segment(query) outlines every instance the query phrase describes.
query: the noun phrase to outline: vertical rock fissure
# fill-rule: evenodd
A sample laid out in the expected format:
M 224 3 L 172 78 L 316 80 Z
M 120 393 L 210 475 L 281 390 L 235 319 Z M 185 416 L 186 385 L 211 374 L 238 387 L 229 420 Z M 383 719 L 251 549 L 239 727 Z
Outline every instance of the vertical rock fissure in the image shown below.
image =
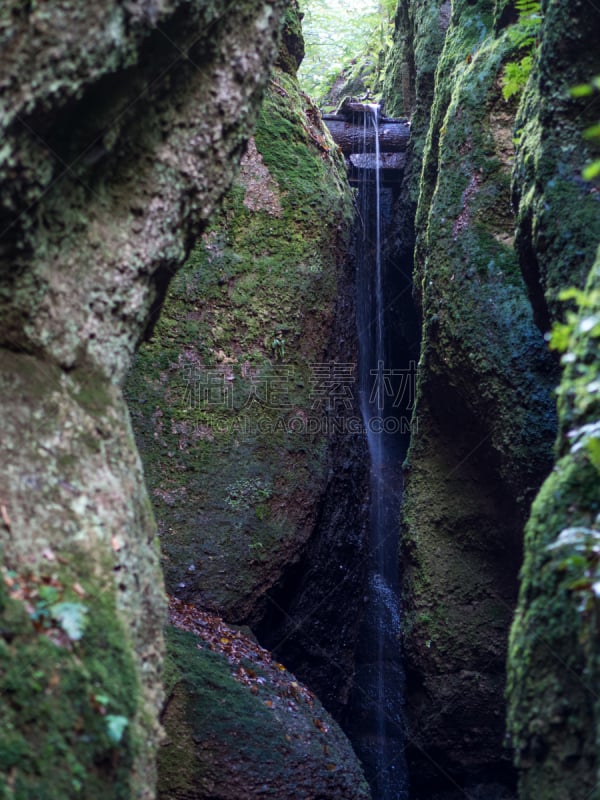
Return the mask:
M 364 766 L 375 800 L 401 800 L 407 797 L 407 786 L 402 717 L 404 678 L 399 649 L 400 631 L 398 554 L 398 515 L 401 498 L 401 464 L 406 451 L 406 420 L 397 414 L 411 376 L 391 367 L 391 351 L 386 322 L 389 300 L 388 293 L 391 283 L 384 267 L 384 207 L 383 190 L 381 178 L 378 127 L 379 106 L 366 106 L 363 123 L 364 139 L 363 152 L 367 149 L 367 130 L 374 128 L 374 170 L 364 169 L 358 192 L 358 231 L 356 237 L 357 287 L 356 310 L 359 351 L 359 389 L 360 405 L 368 446 L 370 470 L 369 554 L 365 595 L 365 612 L 357 654 L 355 688 L 351 704 L 353 712 L 351 738 Z

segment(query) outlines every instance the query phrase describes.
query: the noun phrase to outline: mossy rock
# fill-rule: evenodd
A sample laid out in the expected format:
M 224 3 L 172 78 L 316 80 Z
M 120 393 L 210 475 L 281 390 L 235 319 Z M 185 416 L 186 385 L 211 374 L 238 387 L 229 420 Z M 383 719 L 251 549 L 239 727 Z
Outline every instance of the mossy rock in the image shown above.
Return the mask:
M 597 332 L 600 319 L 600 250 L 586 286 L 587 304 L 575 319 L 568 344 L 563 377 L 559 388 L 561 433 L 557 442 L 557 463 L 536 498 L 526 530 L 525 549 L 518 609 L 512 629 L 508 667 L 509 730 L 521 775 L 520 795 L 523 799 L 596 797 L 598 790 L 597 740 L 600 733 L 600 707 L 596 694 L 600 660 L 597 632 L 597 550 L 600 537 L 600 404 L 598 390 L 600 355 Z M 589 320 L 597 321 L 590 335 Z
M 597 243 L 600 239 L 600 206 L 596 183 L 582 180 L 582 169 L 599 155 L 597 144 L 583 135 L 586 129 L 598 122 L 597 107 L 586 98 L 572 97 L 571 88 L 586 83 L 600 73 L 600 55 L 596 40 L 600 29 L 600 9 L 581 0 L 544 3 L 539 45 L 534 55 L 534 66 L 521 101 L 515 127 L 517 155 L 513 177 L 513 202 L 518 211 L 516 244 L 537 323 L 546 332 L 553 321 L 563 315 L 565 308 L 559 301 L 560 290 L 568 286 L 583 287 L 594 259 Z
M 345 737 L 317 700 L 309 695 L 280 664 L 274 667 L 279 679 L 247 660 L 237 675 L 252 674 L 251 685 L 245 685 L 233 677 L 236 669 L 224 655 L 212 652 L 192 633 L 169 627 L 167 631 L 168 653 L 166 676 L 167 702 L 162 716 L 167 738 L 160 751 L 158 794 L 159 800 L 237 800 L 241 797 L 258 798 L 290 796 L 302 800 L 321 797 L 331 800 L 367 800 L 370 796 L 358 763 Z
M 138 732 L 131 723 L 138 712 L 140 689 L 135 665 L 109 589 L 85 579 L 85 590 L 78 584 L 79 595 L 50 578 L 4 571 L 0 584 L 0 692 L 2 699 L 0 738 L 0 796 L 6 800 L 65 800 L 72 798 L 127 800 L 136 794 L 131 775 L 139 745 Z M 60 623 L 58 604 L 46 604 L 43 599 L 52 590 L 71 616 Z
M 408 746 L 414 784 L 423 795 L 446 785 L 442 771 L 468 782 L 478 774 L 504 774 L 508 790 L 512 780 L 508 753 L 501 748 L 504 735 L 503 675 L 507 636 L 516 594 L 522 529 L 532 497 L 549 470 L 556 422 L 552 392 L 556 366 L 534 321 L 513 243 L 514 218 L 510 206 L 510 179 L 513 155 L 512 130 L 515 110 L 501 97 L 500 76 L 512 49 L 508 36 L 495 30 L 493 2 L 454 3 L 438 65 L 419 191 L 416 221 L 415 283 L 424 323 L 413 434 L 406 466 L 403 508 L 404 594 L 409 723 L 418 746 Z M 433 37 L 439 37 L 443 10 L 440 4 L 427 4 L 428 20 L 420 18 Z M 436 772 L 422 757 L 420 747 L 435 755 L 442 769 Z
M 264 593 L 278 581 L 286 565 L 297 560 L 313 531 L 329 468 L 329 443 L 321 424 L 325 408 L 316 401 L 317 368 L 329 364 L 339 291 L 353 278 L 344 274 L 343 262 L 352 216 L 350 195 L 341 161 L 311 102 L 299 90 L 294 77 L 276 68 L 259 117 L 255 139 L 250 142 L 238 179 L 206 234 L 198 240 L 183 270 L 173 280 L 151 342 L 142 345 L 125 389 L 159 525 L 166 580 L 170 593 L 218 611 L 231 621 L 257 620 L 264 609 Z

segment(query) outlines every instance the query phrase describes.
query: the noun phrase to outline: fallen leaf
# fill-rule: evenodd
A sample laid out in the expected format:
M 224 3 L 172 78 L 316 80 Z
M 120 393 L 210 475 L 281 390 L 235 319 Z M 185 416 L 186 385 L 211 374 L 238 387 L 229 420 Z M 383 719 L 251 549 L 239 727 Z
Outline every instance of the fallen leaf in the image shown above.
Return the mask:
M 9 516 L 7 510 L 6 506 L 4 504 L 0 504 L 0 513 L 3 522 L 6 528 L 10 531 L 11 527 L 11 521 Z
M 317 718 L 313 718 L 313 723 L 316 728 L 323 733 L 327 733 L 328 729 L 326 725 L 322 720 Z

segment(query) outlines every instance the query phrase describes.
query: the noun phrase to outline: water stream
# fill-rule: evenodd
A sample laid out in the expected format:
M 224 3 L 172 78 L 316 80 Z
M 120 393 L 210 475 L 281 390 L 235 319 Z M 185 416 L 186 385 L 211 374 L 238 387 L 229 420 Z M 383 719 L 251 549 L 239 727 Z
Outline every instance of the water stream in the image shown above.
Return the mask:
M 361 411 L 366 431 L 370 461 L 370 494 L 368 587 L 365 599 L 365 613 L 358 652 L 353 705 L 353 742 L 364 767 L 375 800 L 407 800 L 407 787 L 402 716 L 404 679 L 400 656 L 400 634 L 398 548 L 399 526 L 398 514 L 401 498 L 401 464 L 405 454 L 405 439 L 395 403 L 401 391 L 402 371 L 392 368 L 386 332 L 387 297 L 383 253 L 383 225 L 381 173 L 379 167 L 378 106 L 369 106 L 364 116 L 365 144 L 368 127 L 375 126 L 375 170 L 365 170 L 358 192 L 359 230 L 357 237 L 357 320 L 359 348 L 359 388 Z

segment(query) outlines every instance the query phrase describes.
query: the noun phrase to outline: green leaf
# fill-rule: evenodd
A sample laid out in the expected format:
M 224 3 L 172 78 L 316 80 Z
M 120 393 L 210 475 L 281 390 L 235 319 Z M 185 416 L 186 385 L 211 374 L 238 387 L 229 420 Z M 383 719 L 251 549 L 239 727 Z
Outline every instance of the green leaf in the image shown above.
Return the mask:
M 541 12 L 541 3 L 537 0 L 515 0 L 515 6 L 520 15 L 527 15 Z
M 113 743 L 117 744 L 121 741 L 126 728 L 128 726 L 129 722 L 128 718 L 120 715 L 107 714 L 105 718 L 107 727 L 107 733 L 109 738 Z
M 600 473 L 600 439 L 596 438 L 589 438 L 585 443 L 585 449 L 590 461 L 596 470 Z
M 94 696 L 94 700 L 101 706 L 106 706 L 110 703 L 110 699 L 107 695 L 99 693 L 101 694 L 95 694 Z
M 584 305 L 586 298 L 585 292 L 575 287 L 570 287 L 565 289 L 564 289 L 559 292 L 558 299 L 562 301 L 567 301 L 573 299 L 579 305 Z
M 583 137 L 588 140 L 598 138 L 600 138 L 600 123 L 597 123 L 585 129 L 583 133 Z
M 532 57 L 528 55 L 522 58 L 519 62 L 510 62 L 505 65 L 503 80 L 502 93 L 505 100 L 507 100 L 514 95 L 520 94 L 525 86 L 531 70 L 532 64 Z
M 54 603 L 58 600 L 59 594 L 57 587 L 46 585 L 41 585 L 39 588 L 39 595 L 40 599 L 46 603 L 50 604 Z
M 594 87 L 590 84 L 579 84 L 571 87 L 570 92 L 571 96 L 577 98 L 590 96 L 594 91 Z
M 555 323 L 553 326 L 550 338 L 549 345 L 550 349 L 560 352 L 565 352 L 568 346 L 572 329 L 570 325 L 559 323 Z
M 600 160 L 596 160 L 584 168 L 582 172 L 582 177 L 586 180 L 592 180 L 600 175 Z
M 80 603 L 70 602 L 62 602 L 53 604 L 50 608 L 51 617 L 56 621 L 71 640 L 76 641 L 82 638 L 86 622 L 86 617 L 88 610 L 86 606 Z

